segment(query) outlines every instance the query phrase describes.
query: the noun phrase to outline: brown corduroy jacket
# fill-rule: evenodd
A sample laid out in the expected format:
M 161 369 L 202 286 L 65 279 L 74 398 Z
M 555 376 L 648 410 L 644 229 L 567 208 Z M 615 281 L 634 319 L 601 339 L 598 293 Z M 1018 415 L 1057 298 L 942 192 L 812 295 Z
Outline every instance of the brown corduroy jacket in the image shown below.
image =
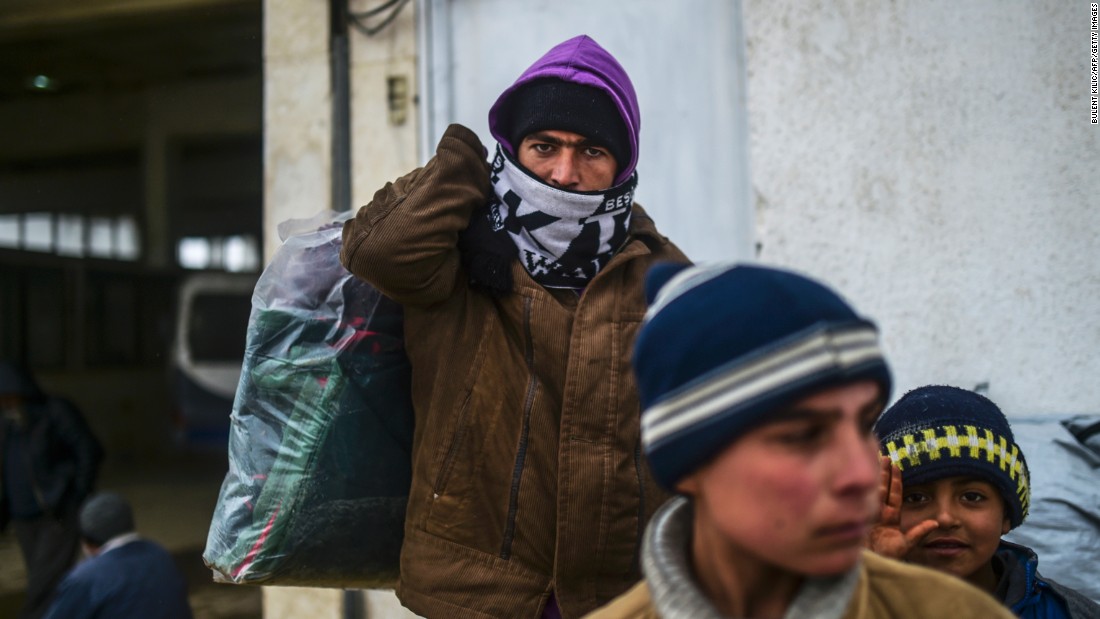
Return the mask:
M 549 291 L 532 280 L 517 260 L 512 263 L 514 291 L 498 298 L 470 288 L 459 256 L 458 236 L 491 194 L 485 150 L 472 130 L 452 124 L 429 164 L 384 187 L 345 225 L 341 258 L 347 268 L 405 306 L 406 347 L 411 363 L 416 426 L 413 448 L 413 477 L 407 513 L 398 595 L 407 608 L 427 617 L 537 617 L 553 590 L 565 617 L 578 617 L 622 593 L 639 578 L 637 562 L 641 534 L 651 514 L 666 498 L 649 476 L 639 441 L 639 405 L 630 364 L 633 341 L 646 309 L 643 286 L 646 269 L 659 261 L 687 261 L 635 204 L 628 242 L 579 296 L 571 291 Z

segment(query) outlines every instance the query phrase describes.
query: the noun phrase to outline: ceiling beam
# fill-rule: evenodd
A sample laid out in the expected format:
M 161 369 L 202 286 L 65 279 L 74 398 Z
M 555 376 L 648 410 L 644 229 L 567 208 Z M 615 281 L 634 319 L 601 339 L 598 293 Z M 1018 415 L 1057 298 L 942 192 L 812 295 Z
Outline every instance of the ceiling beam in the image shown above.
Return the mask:
M 262 0 L 18 0 L 4 0 L 5 5 L 0 11 L 0 40 L 11 40 L 79 30 L 96 29 L 130 22 L 170 17 L 179 14 L 213 14 L 246 10 L 259 10 Z

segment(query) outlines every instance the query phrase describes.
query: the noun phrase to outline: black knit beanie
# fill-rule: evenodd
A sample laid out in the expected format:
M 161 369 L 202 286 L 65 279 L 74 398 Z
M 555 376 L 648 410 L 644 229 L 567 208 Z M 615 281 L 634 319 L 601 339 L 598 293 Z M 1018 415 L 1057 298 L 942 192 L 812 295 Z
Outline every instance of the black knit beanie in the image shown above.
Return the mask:
M 910 391 L 884 412 L 875 425 L 882 454 L 888 456 L 901 469 L 903 485 L 918 485 L 933 482 L 946 477 L 965 476 L 983 479 L 993 484 L 1003 497 L 1012 529 L 1019 526 L 1027 516 L 1030 498 L 1028 468 L 1022 452 L 1016 444 L 1009 423 L 1001 411 L 992 401 L 974 392 L 952 386 L 925 386 Z
M 79 517 L 79 525 L 81 536 L 95 545 L 102 545 L 111 539 L 120 535 L 134 531 L 134 523 L 132 510 L 128 502 L 120 495 L 109 492 L 104 492 L 95 495 L 86 501 L 81 509 Z
M 594 144 L 608 149 L 620 169 L 630 161 L 630 139 L 625 125 L 614 103 L 606 92 L 598 88 L 556 79 L 543 79 L 534 81 L 515 92 L 510 98 L 502 123 L 514 148 L 518 148 L 524 137 L 541 130 L 557 130 L 568 131 L 582 135 Z

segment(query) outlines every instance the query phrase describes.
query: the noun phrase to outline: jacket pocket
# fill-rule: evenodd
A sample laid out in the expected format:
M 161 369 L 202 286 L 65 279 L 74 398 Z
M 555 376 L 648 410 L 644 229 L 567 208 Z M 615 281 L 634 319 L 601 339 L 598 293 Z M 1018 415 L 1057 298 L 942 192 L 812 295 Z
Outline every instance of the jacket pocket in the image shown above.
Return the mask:
M 469 414 L 469 409 L 472 390 L 468 390 L 457 414 L 456 428 L 434 481 L 432 489 L 433 493 L 433 500 L 438 498 L 444 492 L 453 467 L 456 456 L 462 444 L 468 425 L 467 418 Z
M 446 393 L 438 393 L 434 404 L 439 412 L 425 421 L 434 426 L 425 428 L 424 447 L 433 450 L 429 473 L 424 479 L 430 486 L 424 526 L 427 533 L 488 553 L 499 554 L 508 508 L 508 493 L 518 436 L 521 432 L 521 414 L 526 375 L 521 351 L 514 346 L 495 320 L 489 320 L 476 341 L 477 352 L 466 357 L 454 370 L 461 368 L 465 375 L 452 383 L 456 389 L 447 405 Z

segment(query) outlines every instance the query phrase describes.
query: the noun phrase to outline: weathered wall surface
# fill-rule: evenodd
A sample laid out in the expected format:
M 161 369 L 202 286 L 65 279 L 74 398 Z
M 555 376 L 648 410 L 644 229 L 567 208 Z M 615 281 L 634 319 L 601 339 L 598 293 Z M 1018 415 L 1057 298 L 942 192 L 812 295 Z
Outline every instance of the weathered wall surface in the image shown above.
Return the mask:
M 289 218 L 305 218 L 332 207 L 332 86 L 330 66 L 328 1 L 323 0 L 266 0 L 264 33 L 265 241 L 264 255 L 269 258 L 281 242 L 276 232 L 277 224 Z M 386 29 L 370 37 L 353 28 L 349 28 L 349 51 L 351 103 L 351 203 L 354 209 L 368 201 L 375 189 L 417 165 L 416 138 L 415 10 L 411 2 Z M 408 89 L 406 119 L 399 123 L 388 112 L 388 78 L 404 78 Z M 349 2 L 351 12 L 363 12 L 375 5 L 360 1 Z
M 331 84 L 329 67 L 328 4 L 325 0 L 264 0 L 264 261 L 268 260 L 281 242 L 277 233 L 277 224 L 289 218 L 304 218 L 329 208 L 331 203 Z
M 898 392 L 936 381 L 971 388 L 986 382 L 989 395 L 1011 415 L 1100 412 L 1100 211 L 1100 127 L 1089 124 L 1089 3 L 1041 2 L 812 2 L 745 0 L 751 169 L 760 259 L 820 276 L 840 288 L 861 310 L 878 320 L 894 365 Z

